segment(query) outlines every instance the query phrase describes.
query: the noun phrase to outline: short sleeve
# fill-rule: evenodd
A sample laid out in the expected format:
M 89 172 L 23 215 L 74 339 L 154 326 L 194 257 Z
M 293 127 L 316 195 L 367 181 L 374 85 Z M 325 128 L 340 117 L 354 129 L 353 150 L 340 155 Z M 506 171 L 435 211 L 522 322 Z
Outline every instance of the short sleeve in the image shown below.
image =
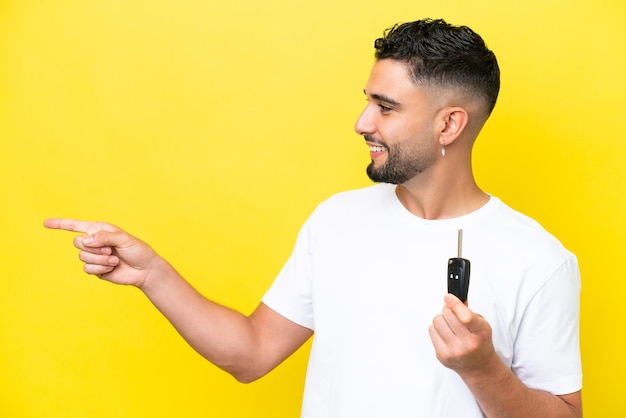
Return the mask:
M 310 329 L 314 329 L 313 319 L 311 289 L 311 241 L 310 222 L 306 222 L 300 231 L 291 255 L 273 283 L 262 299 L 263 303 L 276 312 L 295 323 Z
M 573 254 L 565 261 L 546 282 L 531 300 L 526 308 L 515 344 L 512 371 L 529 387 L 547 391 L 556 395 L 572 393 L 582 389 L 582 371 L 579 342 L 580 288 L 580 277 L 577 260 Z

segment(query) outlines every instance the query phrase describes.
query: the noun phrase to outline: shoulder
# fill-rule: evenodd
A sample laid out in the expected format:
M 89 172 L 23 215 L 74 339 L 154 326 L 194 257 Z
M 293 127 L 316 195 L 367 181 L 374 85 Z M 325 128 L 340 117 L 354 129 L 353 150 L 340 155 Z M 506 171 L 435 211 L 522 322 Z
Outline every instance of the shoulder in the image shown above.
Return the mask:
M 563 261 L 569 260 L 576 257 L 570 251 L 565 248 L 558 238 L 544 228 L 538 221 L 523 213 L 512 208 L 497 198 L 492 197 L 491 206 L 488 212 L 488 221 L 483 223 L 487 236 L 491 236 L 498 246 L 511 254 L 524 255 L 541 259 L 545 257 L 559 259 Z
M 315 210 L 313 215 L 320 216 L 325 216 L 340 217 L 344 214 L 348 214 L 352 216 L 358 216 L 358 213 L 369 212 L 383 208 L 387 208 L 395 202 L 395 186 L 388 184 L 377 184 L 369 187 L 340 192 L 333 195 L 319 204 Z
M 339 192 L 333 195 L 321 203 L 321 205 L 352 204 L 364 201 L 366 201 L 370 203 L 378 201 L 383 201 L 395 197 L 395 185 L 381 183 L 362 188 Z
M 378 222 L 388 216 L 390 208 L 394 208 L 395 190 L 394 186 L 385 184 L 378 184 L 373 186 L 336 193 L 320 203 L 313 211 L 304 224 L 301 230 L 310 235 L 321 236 L 326 234 L 330 236 L 337 237 L 343 231 L 353 231 L 360 228 L 364 228 L 372 222 Z

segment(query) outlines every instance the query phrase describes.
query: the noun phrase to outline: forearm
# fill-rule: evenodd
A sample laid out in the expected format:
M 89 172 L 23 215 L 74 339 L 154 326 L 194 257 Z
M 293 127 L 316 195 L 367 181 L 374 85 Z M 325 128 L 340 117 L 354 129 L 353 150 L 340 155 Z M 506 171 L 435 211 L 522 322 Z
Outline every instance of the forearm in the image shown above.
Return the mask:
M 255 363 L 260 360 L 255 351 L 259 346 L 253 321 L 248 317 L 238 312 L 208 300 L 198 292 L 177 273 L 175 269 L 161 258 L 141 289 L 155 306 L 170 322 L 191 347 L 212 363 L 231 374 L 240 381 L 249 381 L 264 373 L 258 370 L 261 366 Z
M 580 402 L 580 392 L 563 396 L 556 396 L 547 392 L 528 388 L 515 375 L 500 359 L 496 358 L 489 371 L 483 371 L 479 376 L 461 376 L 471 391 L 487 417 L 492 418 L 534 418 L 539 417 L 562 418 L 577 418 L 582 417 L 582 410 Z
M 80 250 L 79 257 L 84 263 L 84 271 L 112 283 L 135 286 L 140 289 L 173 325 L 185 340 L 205 358 L 243 382 L 249 382 L 266 374 L 300 346 L 312 335 L 313 331 L 288 320 L 261 303 L 250 317 L 210 301 L 200 294 L 176 272 L 172 266 L 154 252 L 149 245 L 111 224 L 52 218 L 45 221 L 45 227 L 85 233 L 74 238 L 74 246 Z
M 261 303 L 251 315 L 247 316 L 206 299 L 178 274 L 172 266 L 154 252 L 150 246 L 111 224 L 52 218 L 45 221 L 45 227 L 85 233 L 74 238 L 74 246 L 80 250 L 79 257 L 84 263 L 84 271 L 112 283 L 135 286 L 140 289 L 192 347 L 208 360 L 231 374 L 241 382 L 250 382 L 266 374 L 301 346 L 312 334 L 312 330 L 293 322 Z

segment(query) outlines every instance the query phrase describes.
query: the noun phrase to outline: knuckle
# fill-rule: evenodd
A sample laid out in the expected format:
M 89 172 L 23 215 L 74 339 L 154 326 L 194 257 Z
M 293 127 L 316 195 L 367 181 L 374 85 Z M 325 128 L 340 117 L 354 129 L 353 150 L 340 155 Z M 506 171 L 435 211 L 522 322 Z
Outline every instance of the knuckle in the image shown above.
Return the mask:
M 469 353 L 471 353 L 477 351 L 480 346 L 479 341 L 478 341 L 475 339 L 471 339 L 466 343 L 465 350 Z

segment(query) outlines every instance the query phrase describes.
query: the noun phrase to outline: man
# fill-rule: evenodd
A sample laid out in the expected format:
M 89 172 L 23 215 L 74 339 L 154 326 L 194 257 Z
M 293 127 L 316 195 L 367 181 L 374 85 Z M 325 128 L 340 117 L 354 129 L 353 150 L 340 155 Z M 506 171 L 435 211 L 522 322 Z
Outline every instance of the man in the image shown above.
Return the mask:
M 471 164 L 472 146 L 495 104 L 499 89 L 499 70 L 495 56 L 473 30 L 429 19 L 394 26 L 375 42 L 376 60 L 364 90 L 368 103 L 354 127 L 368 144 L 372 161 L 366 170 L 371 179 L 382 184 L 336 195 L 321 204 L 302 227 L 291 257 L 255 311 L 249 317 L 205 299 L 145 243 L 110 224 L 49 218 L 45 226 L 86 233 L 74 239 L 86 272 L 115 283 L 138 286 L 199 354 L 245 383 L 267 374 L 314 334 L 301 416 L 308 418 L 339 417 L 580 417 L 582 413 L 578 319 L 580 282 L 576 258 L 536 223 L 480 189 L 474 181 Z M 472 261 L 471 287 L 467 304 L 447 293 L 442 311 L 440 297 L 446 293 L 446 261 L 455 255 L 457 229 L 464 229 L 464 256 Z

